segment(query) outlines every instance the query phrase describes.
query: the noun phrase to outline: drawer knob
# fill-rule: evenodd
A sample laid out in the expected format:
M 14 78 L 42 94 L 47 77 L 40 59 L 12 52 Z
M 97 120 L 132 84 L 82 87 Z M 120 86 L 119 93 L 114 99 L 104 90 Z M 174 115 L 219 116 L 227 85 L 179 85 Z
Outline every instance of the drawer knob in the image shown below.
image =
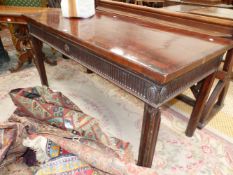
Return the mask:
M 70 50 L 69 46 L 66 44 L 64 46 L 64 50 L 67 52 L 71 51 Z

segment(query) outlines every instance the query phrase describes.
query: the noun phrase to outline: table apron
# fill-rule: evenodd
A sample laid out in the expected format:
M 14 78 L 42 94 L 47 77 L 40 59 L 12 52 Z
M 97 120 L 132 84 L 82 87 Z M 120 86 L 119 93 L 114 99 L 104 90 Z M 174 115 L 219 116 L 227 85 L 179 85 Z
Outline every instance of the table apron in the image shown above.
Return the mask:
M 85 48 L 72 41 L 61 36 L 39 27 L 29 22 L 29 31 L 32 36 L 49 45 L 57 50 L 63 54 L 71 58 L 76 61 L 80 64 L 113 83 L 125 90 L 131 94 L 137 97 L 146 103 L 156 108 L 180 94 L 185 90 L 206 77 L 217 70 L 221 60 L 220 56 L 204 64 L 165 84 L 161 84 L 146 77 L 141 74 L 136 73 L 125 67 L 112 62 L 102 57 L 97 55 L 93 52 L 87 48 Z

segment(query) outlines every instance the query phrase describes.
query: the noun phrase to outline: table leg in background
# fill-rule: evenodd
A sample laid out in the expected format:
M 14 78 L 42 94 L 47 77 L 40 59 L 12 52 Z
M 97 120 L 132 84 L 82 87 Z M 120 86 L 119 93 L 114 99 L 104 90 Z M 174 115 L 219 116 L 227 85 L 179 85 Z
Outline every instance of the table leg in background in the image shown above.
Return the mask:
M 205 78 L 205 79 L 203 83 L 199 93 L 194 107 L 190 118 L 188 124 L 185 134 L 190 137 L 193 136 L 194 132 L 197 127 L 202 113 L 207 100 L 213 84 L 214 82 L 216 73 L 214 73 Z

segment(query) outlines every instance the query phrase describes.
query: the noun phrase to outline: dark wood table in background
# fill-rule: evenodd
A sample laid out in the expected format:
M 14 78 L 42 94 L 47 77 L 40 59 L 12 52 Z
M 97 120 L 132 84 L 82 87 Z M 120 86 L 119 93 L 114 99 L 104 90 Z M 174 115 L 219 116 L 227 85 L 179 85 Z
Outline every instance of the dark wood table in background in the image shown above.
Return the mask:
M 231 41 L 207 35 L 176 28 L 158 23 L 150 22 L 125 15 L 124 13 L 118 14 L 105 10 L 98 4 L 95 16 L 87 19 L 72 19 L 63 18 L 60 12 L 48 12 L 41 14 L 25 15 L 28 23 L 39 72 L 42 84 L 48 86 L 47 78 L 42 56 L 42 42 L 46 43 L 84 66 L 145 102 L 138 161 L 138 165 L 150 167 L 153 159 L 161 119 L 159 107 L 203 79 L 203 82 L 186 131 L 186 135 L 192 136 L 197 126 L 212 85 L 223 54 L 230 49 L 232 53 L 233 44 Z
M 42 14 L 47 11 L 55 11 L 60 9 L 55 9 L 39 7 L 25 7 L 5 6 L 1 6 L 0 4 L 0 23 L 17 24 L 21 27 L 23 28 L 22 33 L 17 33 L 17 39 L 14 35 L 13 37 L 19 42 L 15 45 L 15 47 L 19 55 L 18 59 L 18 63 L 16 67 L 15 68 L 11 68 L 10 71 L 14 72 L 19 70 L 21 68 L 23 64 L 27 62 L 31 62 L 33 55 L 32 51 L 30 47 L 30 39 L 28 35 L 27 25 L 26 21 L 22 15 L 25 14 L 41 13 Z M 52 61 L 51 61 L 45 57 L 44 58 L 48 64 L 52 65 L 56 65 L 56 62 Z

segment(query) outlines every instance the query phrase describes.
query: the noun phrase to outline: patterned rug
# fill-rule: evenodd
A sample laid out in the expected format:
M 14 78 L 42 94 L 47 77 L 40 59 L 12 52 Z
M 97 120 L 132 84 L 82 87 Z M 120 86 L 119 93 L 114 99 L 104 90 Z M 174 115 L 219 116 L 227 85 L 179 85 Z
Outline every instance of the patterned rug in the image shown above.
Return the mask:
M 192 138 L 186 137 L 184 133 L 188 121 L 189 113 L 188 107 L 181 103 L 176 101 L 172 101 L 167 105 L 162 107 L 162 120 L 154 159 L 153 166 L 160 175 L 233 175 L 233 143 L 232 132 L 222 132 L 214 127 L 210 124 L 203 130 L 197 130 Z M 85 74 L 82 67 L 73 61 L 58 58 L 58 65 L 54 67 L 46 65 L 48 77 L 51 89 L 57 90 L 62 92 L 80 107 L 86 113 L 98 119 L 105 130 L 114 135 L 130 142 L 133 146 L 135 157 L 137 157 L 138 151 L 143 109 L 143 103 L 136 98 L 128 94 L 114 85 L 94 74 Z M 17 73 L 11 74 L 3 68 L 0 74 L 0 121 L 5 121 L 11 115 L 15 108 L 8 94 L 9 90 L 19 87 L 26 87 L 40 85 L 39 75 L 33 65 Z M 0 174 L 18 174 L 19 171 L 24 172 L 20 166 L 20 169 L 14 165 L 10 165 L 12 166 Z M 230 121 L 233 117 L 232 104 L 227 102 L 225 107 L 222 112 L 229 114 Z

